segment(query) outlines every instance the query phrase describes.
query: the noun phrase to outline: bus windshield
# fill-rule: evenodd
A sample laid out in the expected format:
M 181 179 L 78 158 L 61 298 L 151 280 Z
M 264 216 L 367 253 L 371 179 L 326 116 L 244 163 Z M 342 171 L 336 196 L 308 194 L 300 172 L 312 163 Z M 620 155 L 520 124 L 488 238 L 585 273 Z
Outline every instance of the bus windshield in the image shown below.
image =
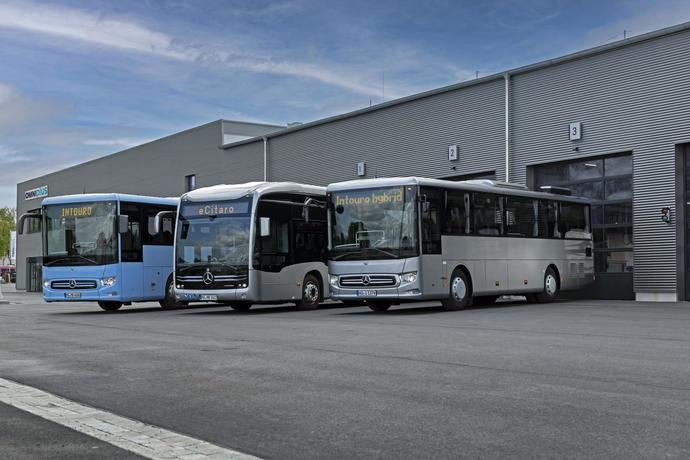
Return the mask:
M 332 193 L 330 197 L 330 224 L 329 259 L 336 260 L 392 259 L 419 255 L 416 211 L 415 186 L 397 187 L 345 191 Z
M 181 272 L 201 266 L 217 265 L 221 268 L 225 267 L 229 273 L 248 270 L 251 220 L 250 215 L 251 201 L 246 199 L 229 201 L 201 203 L 182 202 L 177 232 L 176 251 L 176 260 L 178 268 Z
M 118 240 L 115 226 L 116 220 L 116 206 L 114 202 L 101 202 L 99 203 L 73 203 L 47 206 L 44 211 L 45 218 L 44 247 L 44 265 L 49 266 L 96 265 L 118 263 Z

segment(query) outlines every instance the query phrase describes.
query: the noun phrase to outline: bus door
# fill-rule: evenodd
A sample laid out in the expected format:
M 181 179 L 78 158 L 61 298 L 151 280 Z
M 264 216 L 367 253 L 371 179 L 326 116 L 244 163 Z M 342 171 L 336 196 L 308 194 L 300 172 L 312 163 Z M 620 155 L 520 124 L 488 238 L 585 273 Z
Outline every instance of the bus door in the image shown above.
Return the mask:
M 142 216 L 140 204 L 128 203 L 121 203 L 120 208 L 120 214 L 128 216 L 129 221 L 127 231 L 120 234 L 121 262 L 121 285 L 123 300 L 133 299 L 141 299 L 144 291 L 143 286 L 144 281 L 143 262 L 143 251 L 142 228 L 141 224 Z

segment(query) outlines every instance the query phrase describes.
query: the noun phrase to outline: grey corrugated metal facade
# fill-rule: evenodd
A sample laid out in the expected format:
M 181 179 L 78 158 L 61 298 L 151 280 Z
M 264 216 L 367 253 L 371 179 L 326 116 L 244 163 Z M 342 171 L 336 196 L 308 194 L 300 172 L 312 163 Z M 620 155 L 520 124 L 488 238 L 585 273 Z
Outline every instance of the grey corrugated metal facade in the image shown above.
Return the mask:
M 685 197 L 684 154 L 690 135 L 690 24 L 684 24 L 642 36 L 498 74 L 271 133 L 255 133 L 258 137 L 225 145 L 192 171 L 183 158 L 190 150 L 181 149 L 166 157 L 160 181 L 152 181 L 147 191 L 132 190 L 126 187 L 143 179 L 135 175 L 131 181 L 124 181 L 122 173 L 103 183 L 99 190 L 160 194 L 173 194 L 168 182 L 185 176 L 181 172 L 198 173 L 198 186 L 261 179 L 264 173 L 263 154 L 268 158 L 267 175 L 269 180 L 290 180 L 320 185 L 356 178 L 356 163 L 366 162 L 367 177 L 414 175 L 441 178 L 493 172 L 499 180 L 506 179 L 506 78 L 509 90 L 509 181 L 533 185 L 536 167 L 555 162 L 608 156 L 626 152 L 632 155 L 634 271 L 621 274 L 635 279 L 631 289 L 640 300 L 666 300 L 685 299 Z M 582 122 L 582 140 L 569 140 L 568 124 Z M 675 208 L 672 224 L 661 223 L 659 210 L 664 206 Z M 459 147 L 459 161 L 449 161 L 447 150 L 451 144 Z M 24 190 L 44 184 L 42 178 L 19 186 L 20 197 Z M 209 151 L 217 146 L 208 144 Z
M 392 102 L 387 104 L 285 130 L 268 136 L 269 180 L 297 180 L 320 184 L 356 178 L 356 163 L 363 160 L 367 166 L 367 177 L 405 175 L 444 177 L 495 171 L 497 179 L 505 179 L 505 77 L 509 78 L 510 181 L 529 184 L 528 177 L 532 165 L 627 152 L 632 152 L 634 168 L 634 290 L 638 299 L 663 300 L 683 298 L 683 279 L 685 270 L 676 254 L 678 226 L 686 224 L 676 218 L 671 226 L 660 221 L 660 207 L 676 205 L 681 186 L 676 179 L 676 147 L 690 141 L 690 25 L 686 24 L 569 56 Z M 570 122 L 582 122 L 583 138 L 577 141 L 569 141 L 568 126 Z M 449 162 L 446 149 L 453 144 L 459 145 L 460 161 Z M 228 145 L 225 149 L 230 153 L 242 145 Z
M 158 196 L 179 196 L 185 192 L 185 176 L 195 174 L 197 187 L 263 179 L 263 147 L 251 144 L 235 149 L 230 153 L 221 151 L 219 147 L 227 136 L 241 136 L 246 138 L 282 129 L 278 126 L 219 120 L 108 156 L 17 184 L 17 207 L 18 215 L 40 207 L 41 199 L 25 200 L 23 192 L 47 185 L 50 196 L 85 193 L 111 192 Z M 17 289 L 25 289 L 26 257 L 41 256 L 41 244 L 40 233 L 29 233 L 17 237 Z

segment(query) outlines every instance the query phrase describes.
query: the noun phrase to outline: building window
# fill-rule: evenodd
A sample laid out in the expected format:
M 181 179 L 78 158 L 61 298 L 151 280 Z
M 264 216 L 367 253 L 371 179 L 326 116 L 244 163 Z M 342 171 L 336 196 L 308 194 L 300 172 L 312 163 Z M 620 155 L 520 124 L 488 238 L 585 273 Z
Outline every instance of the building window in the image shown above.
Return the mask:
M 196 177 L 193 173 L 192 175 L 189 175 L 185 176 L 185 192 L 189 192 L 196 189 Z
M 537 190 L 542 186 L 548 185 L 564 187 L 570 189 L 573 195 L 589 198 L 592 202 L 592 228 L 594 232 L 594 244 L 595 270 L 599 273 L 631 273 L 633 269 L 633 238 L 632 205 L 633 194 L 632 175 L 632 154 L 616 155 L 537 166 L 533 168 L 534 185 Z

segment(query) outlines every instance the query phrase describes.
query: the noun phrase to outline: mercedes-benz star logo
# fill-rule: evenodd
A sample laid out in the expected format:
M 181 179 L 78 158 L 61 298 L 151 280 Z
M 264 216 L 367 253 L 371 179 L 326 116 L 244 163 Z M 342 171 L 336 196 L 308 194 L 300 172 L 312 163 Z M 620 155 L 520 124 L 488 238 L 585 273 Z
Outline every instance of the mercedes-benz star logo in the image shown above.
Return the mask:
M 211 270 L 208 270 L 204 273 L 203 278 L 203 282 L 205 285 L 209 285 L 213 284 L 215 277 L 214 279 L 214 275 L 209 271 Z
M 75 289 L 77 285 L 77 284 L 76 280 L 71 280 L 70 279 L 69 284 L 70 289 Z
M 362 281 L 363 285 L 369 285 L 371 281 L 371 280 L 369 275 L 365 275 L 362 277 Z

